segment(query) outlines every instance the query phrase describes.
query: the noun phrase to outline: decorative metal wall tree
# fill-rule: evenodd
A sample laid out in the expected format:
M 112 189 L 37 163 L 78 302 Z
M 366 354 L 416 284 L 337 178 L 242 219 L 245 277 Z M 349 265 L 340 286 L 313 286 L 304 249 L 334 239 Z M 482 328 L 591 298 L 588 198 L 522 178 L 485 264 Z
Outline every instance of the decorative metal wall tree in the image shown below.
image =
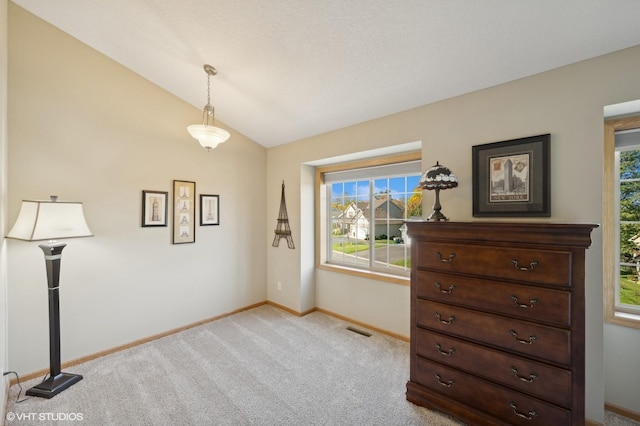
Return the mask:
M 277 226 L 275 230 L 275 236 L 272 245 L 274 247 L 278 247 L 280 239 L 285 238 L 287 239 L 288 248 L 293 249 L 295 248 L 290 229 L 289 224 L 286 206 L 285 197 L 285 185 L 283 180 L 282 185 L 281 200 L 279 213 L 277 221 Z

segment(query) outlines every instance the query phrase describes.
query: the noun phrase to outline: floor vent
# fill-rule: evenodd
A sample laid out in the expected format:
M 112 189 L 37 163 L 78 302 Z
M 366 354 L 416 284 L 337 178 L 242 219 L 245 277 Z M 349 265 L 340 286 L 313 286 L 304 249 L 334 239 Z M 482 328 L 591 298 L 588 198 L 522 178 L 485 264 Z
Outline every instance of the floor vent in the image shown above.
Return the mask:
M 368 332 L 358 329 L 355 328 L 351 326 L 348 326 L 347 329 L 348 330 L 359 334 L 367 337 L 371 337 L 372 334 Z

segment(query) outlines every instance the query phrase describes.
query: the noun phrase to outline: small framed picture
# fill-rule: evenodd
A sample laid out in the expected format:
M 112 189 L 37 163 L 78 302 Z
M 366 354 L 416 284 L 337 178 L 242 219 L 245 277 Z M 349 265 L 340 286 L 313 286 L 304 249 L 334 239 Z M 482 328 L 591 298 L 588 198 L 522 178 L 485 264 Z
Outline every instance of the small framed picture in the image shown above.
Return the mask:
M 219 195 L 212 195 L 200 194 L 200 225 L 202 226 L 219 225 Z
M 143 190 L 142 193 L 142 227 L 167 226 L 168 224 L 168 192 Z
M 550 133 L 536 136 L 472 146 L 473 203 L 473 217 L 550 217 Z
M 173 221 L 173 244 L 195 243 L 195 212 L 196 208 L 195 204 L 196 200 L 195 193 L 195 182 L 187 181 L 174 180 L 173 197 L 174 202 Z

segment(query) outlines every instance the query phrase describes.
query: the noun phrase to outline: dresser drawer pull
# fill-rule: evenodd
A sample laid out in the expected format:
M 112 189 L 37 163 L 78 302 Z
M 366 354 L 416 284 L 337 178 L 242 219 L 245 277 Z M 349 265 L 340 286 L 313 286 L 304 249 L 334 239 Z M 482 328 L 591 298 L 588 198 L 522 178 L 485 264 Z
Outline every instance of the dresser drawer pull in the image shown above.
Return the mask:
M 443 351 L 440 344 L 437 344 L 435 345 L 439 353 L 444 356 L 450 356 L 454 354 L 455 350 L 454 348 L 451 348 L 447 351 Z
M 436 286 L 441 293 L 450 294 L 455 288 L 456 287 L 452 284 L 450 285 L 448 289 L 444 290 L 441 287 L 441 286 L 440 282 L 436 282 L 434 285 Z
M 534 298 L 530 299 L 529 304 L 520 304 L 516 295 L 509 295 L 510 299 L 517 305 L 521 308 L 533 308 L 535 304 L 539 303 L 538 302 L 538 298 Z
M 537 341 L 537 336 L 533 335 L 528 338 L 528 340 L 519 339 L 515 330 L 510 330 L 509 333 L 513 336 L 514 340 L 515 340 L 520 343 L 523 344 L 531 345 L 536 339 Z
M 526 414 L 521 413 L 517 411 L 517 405 L 513 402 L 511 402 L 510 405 L 513 410 L 513 413 L 522 418 L 529 420 L 531 420 L 535 417 L 537 417 L 537 413 L 535 410 L 531 410 Z
M 534 373 L 530 374 L 528 378 L 520 375 L 518 374 L 518 370 L 513 366 L 511 366 L 511 370 L 514 374 L 514 376 L 522 381 L 526 382 L 531 383 L 538 378 L 537 374 Z
M 439 384 L 446 387 L 451 387 L 454 383 L 455 385 L 455 380 L 453 379 L 451 379 L 447 382 L 443 382 L 441 376 L 437 373 L 436 372 L 435 376 Z
M 441 319 L 441 316 L 437 311 L 435 315 L 438 320 L 439 321 L 443 324 L 447 324 L 448 325 L 452 324 L 455 319 L 455 316 L 449 316 L 448 320 L 445 320 Z
M 523 267 L 519 266 L 518 261 L 515 259 L 511 259 L 511 263 L 513 264 L 515 268 L 521 271 L 533 271 L 535 266 L 536 266 L 540 263 L 539 262 L 535 260 L 531 262 L 530 263 L 529 267 Z
M 441 262 L 446 263 L 451 263 L 456 256 L 455 253 L 450 253 L 447 260 L 443 258 L 441 253 L 440 252 L 436 252 L 436 254 L 435 254 Z

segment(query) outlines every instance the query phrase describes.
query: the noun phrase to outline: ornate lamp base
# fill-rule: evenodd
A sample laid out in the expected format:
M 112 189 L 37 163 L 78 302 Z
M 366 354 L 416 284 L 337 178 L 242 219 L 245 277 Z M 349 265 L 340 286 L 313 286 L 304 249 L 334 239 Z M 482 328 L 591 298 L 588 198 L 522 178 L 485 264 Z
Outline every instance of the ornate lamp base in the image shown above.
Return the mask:
M 449 219 L 442 214 L 441 211 L 441 206 L 439 200 L 439 195 L 440 189 L 436 187 L 435 192 L 435 202 L 433 207 L 433 211 L 429 217 L 426 219 L 429 221 L 448 221 Z
M 431 215 L 426 219 L 429 221 L 448 221 L 449 219 L 445 216 L 438 210 L 439 211 L 434 210 Z

